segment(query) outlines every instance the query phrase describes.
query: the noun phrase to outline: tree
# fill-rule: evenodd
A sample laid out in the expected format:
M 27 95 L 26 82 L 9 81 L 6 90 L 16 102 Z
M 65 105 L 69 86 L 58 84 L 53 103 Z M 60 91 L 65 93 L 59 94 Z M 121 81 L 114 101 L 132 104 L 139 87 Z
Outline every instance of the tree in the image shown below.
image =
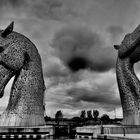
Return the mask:
M 87 118 L 91 120 L 93 118 L 91 110 L 87 111 Z
M 61 110 L 58 110 L 55 115 L 55 119 L 59 120 L 63 118 L 63 114 Z
M 101 121 L 105 121 L 106 122 L 110 120 L 110 118 L 107 114 L 103 114 L 101 117 Z
M 81 113 L 80 118 L 85 119 L 86 118 L 86 114 L 85 110 L 82 110 Z
M 46 122 L 52 119 L 50 118 L 52 117 L 48 117 L 47 114 L 44 118 Z
M 99 115 L 99 111 L 97 110 L 93 110 L 93 115 L 95 120 L 97 120 Z
M 75 117 L 74 117 L 70 120 L 75 121 L 79 121 L 80 123 L 81 118 L 77 116 Z

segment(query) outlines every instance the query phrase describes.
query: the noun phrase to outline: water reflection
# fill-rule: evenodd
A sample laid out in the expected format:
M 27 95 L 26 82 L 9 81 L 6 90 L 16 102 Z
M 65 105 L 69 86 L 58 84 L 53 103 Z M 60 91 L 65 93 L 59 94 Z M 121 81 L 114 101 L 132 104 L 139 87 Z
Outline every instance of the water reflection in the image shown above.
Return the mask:
M 67 138 L 61 137 L 63 138 L 49 138 L 43 139 L 45 138 L 41 139 L 35 139 L 38 140 L 81 140 L 79 139 L 73 139 Z M 33 140 L 31 139 L 24 139 L 27 140 Z M 85 138 L 85 140 L 86 140 L 86 139 Z
M 77 138 L 73 139 L 66 137 L 61 137 L 59 138 L 49 138 L 43 139 L 45 138 L 41 139 L 35 139 L 38 140 L 90 140 L 85 138 L 84 139 L 82 138 Z M 27 139 L 30 140 L 32 139 Z M 98 139 L 93 139 L 96 140 Z
M 62 137 L 56 138 L 53 137 L 49 138 L 45 138 L 35 139 L 38 140 L 83 140 L 83 139 L 73 139 L 66 137 Z M 84 140 L 89 140 L 90 139 L 86 139 L 84 138 Z M 33 140 L 31 139 L 25 139 L 28 140 Z M 94 140 L 95 140 L 95 139 L 94 138 Z

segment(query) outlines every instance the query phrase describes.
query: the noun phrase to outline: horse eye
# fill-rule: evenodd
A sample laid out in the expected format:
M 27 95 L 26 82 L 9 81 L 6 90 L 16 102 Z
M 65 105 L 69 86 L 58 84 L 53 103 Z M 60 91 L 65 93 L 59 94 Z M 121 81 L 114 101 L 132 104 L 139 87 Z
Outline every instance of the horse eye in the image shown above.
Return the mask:
M 0 53 L 4 51 L 4 48 L 2 47 L 0 47 Z

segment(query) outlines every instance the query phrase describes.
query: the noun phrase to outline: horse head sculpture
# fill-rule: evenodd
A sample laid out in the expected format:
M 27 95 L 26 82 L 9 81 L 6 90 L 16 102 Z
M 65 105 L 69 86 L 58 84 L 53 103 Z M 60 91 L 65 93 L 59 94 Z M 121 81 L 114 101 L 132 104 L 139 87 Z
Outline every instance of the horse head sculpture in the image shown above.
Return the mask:
M 44 117 L 43 100 L 45 88 L 42 69 L 41 58 L 34 44 L 27 38 L 23 35 L 13 31 L 14 22 L 13 24 L 13 22 L 4 30 L 0 30 L 0 97 L 2 97 L 4 93 L 4 89 L 10 79 L 14 76 L 15 76 L 14 81 L 11 88 L 10 97 L 8 105 L 6 109 L 0 117 L 0 126 L 26 126 L 43 125 L 45 124 Z
M 127 34 L 124 38 L 124 39 L 121 44 L 122 45 L 114 45 L 114 47 L 117 51 L 118 49 L 118 55 L 120 58 L 124 58 L 129 57 L 133 63 L 135 63 L 139 61 L 140 59 L 140 54 L 139 56 L 140 52 L 140 24 L 131 34 Z
M 131 34 L 127 34 L 121 44 L 122 45 L 114 45 L 115 49 L 119 50 L 118 51 L 118 57 L 116 67 L 116 71 L 118 86 L 120 94 L 123 111 L 124 123 L 126 125 L 140 125 L 140 82 L 136 75 L 134 71 L 134 64 L 140 61 L 140 24 Z

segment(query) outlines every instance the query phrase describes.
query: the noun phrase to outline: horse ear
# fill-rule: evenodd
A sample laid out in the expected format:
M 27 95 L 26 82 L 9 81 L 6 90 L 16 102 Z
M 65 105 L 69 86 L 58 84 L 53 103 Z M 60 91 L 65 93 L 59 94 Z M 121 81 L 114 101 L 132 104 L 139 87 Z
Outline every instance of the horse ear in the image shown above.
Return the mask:
M 4 37 L 4 38 L 12 32 L 14 27 L 14 22 L 10 22 L 12 23 L 8 26 L 7 27 L 6 29 L 2 31 L 2 37 Z

